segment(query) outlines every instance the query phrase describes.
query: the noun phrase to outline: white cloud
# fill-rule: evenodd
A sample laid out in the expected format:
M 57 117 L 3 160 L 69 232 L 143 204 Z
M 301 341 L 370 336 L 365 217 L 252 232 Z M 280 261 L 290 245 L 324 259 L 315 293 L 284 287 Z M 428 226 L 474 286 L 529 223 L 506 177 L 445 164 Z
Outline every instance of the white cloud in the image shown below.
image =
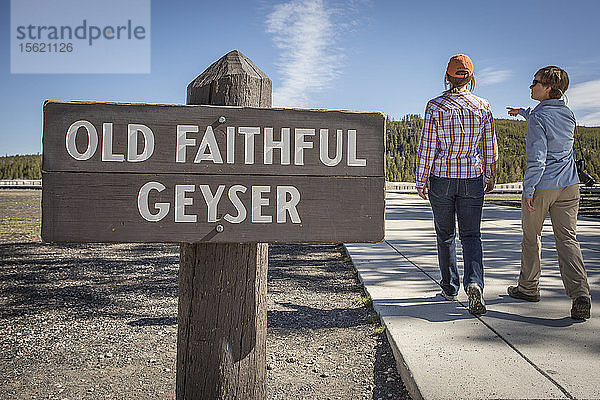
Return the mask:
M 487 86 L 497 84 L 508 80 L 512 74 L 512 70 L 496 70 L 491 67 L 487 67 L 480 70 L 477 74 L 476 70 L 476 78 L 478 86 Z
M 567 90 L 567 94 L 571 108 L 577 109 L 596 108 L 600 108 L 600 79 L 591 81 L 580 83 Z
M 586 126 L 591 127 L 596 127 L 600 126 L 600 111 L 596 112 L 590 113 L 585 113 L 580 116 L 578 116 L 582 113 L 576 112 L 575 113 L 578 119 L 577 120 L 578 125 Z
M 589 126 L 600 126 L 600 80 L 594 80 L 580 83 L 567 90 L 566 94 L 567 94 L 569 101 L 568 105 L 575 113 L 578 119 L 578 124 Z
M 311 101 L 311 95 L 330 86 L 339 75 L 343 57 L 341 50 L 336 47 L 336 26 L 333 22 L 333 10 L 326 8 L 322 0 L 295 0 L 276 5 L 273 10 L 267 17 L 267 32 L 273 34 L 273 40 L 277 48 L 281 50 L 277 68 L 282 78 L 279 86 L 274 89 L 274 106 L 303 107 L 309 106 Z

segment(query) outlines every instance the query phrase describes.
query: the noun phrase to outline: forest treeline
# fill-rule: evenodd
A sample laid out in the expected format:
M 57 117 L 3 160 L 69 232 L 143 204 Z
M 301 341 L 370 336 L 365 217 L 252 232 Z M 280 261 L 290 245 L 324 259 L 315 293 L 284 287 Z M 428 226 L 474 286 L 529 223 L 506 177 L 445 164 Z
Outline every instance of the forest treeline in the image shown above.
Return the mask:
M 407 115 L 399 121 L 387 121 L 386 149 L 386 180 L 391 181 L 398 181 L 413 182 L 415 178 L 415 170 L 418 141 L 423 124 L 423 118 L 419 115 Z M 498 183 L 521 182 L 526 166 L 525 142 L 527 123 L 523 121 L 503 119 L 495 119 L 495 128 L 499 151 L 499 164 Z M 587 164 L 586 171 L 600 182 L 600 127 L 578 127 L 583 154 Z M 576 142 L 575 151 L 575 158 L 580 159 L 579 147 Z
M 37 154 L 38 155 L 26 155 L 6 156 L 0 157 L 0 179 L 41 179 L 41 166 L 42 160 L 41 155 Z
M 424 122 L 420 115 L 407 115 L 399 121 L 388 120 L 387 124 L 386 145 L 386 180 L 391 181 L 414 181 L 418 139 Z M 499 150 L 499 183 L 518 182 L 522 180 L 524 170 L 526 166 L 525 147 L 526 121 L 522 121 L 502 119 L 495 119 L 495 126 Z M 21 155 L 0 157 L 0 179 L 41 179 L 41 155 Z M 600 182 L 600 127 L 579 127 L 579 131 L 584 157 L 587 163 L 587 170 L 596 180 Z M 576 158 L 580 158 L 578 146 L 576 143 Z

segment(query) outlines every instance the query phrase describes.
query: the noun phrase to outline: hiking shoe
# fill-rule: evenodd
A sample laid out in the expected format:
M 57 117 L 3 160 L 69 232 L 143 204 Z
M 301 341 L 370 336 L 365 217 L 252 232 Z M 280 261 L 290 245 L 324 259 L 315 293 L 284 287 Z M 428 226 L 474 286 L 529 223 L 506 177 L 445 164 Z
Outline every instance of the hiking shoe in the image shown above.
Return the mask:
M 469 285 L 467 289 L 467 293 L 469 301 L 469 305 L 468 309 L 471 314 L 476 315 L 480 315 L 486 313 L 486 309 L 481 290 L 478 285 L 473 283 Z
M 539 302 L 540 300 L 540 294 L 538 293 L 535 295 L 529 295 L 524 293 L 519 290 L 518 286 L 509 286 L 507 290 L 508 293 L 510 297 L 518 299 L 525 300 L 531 302 Z
M 455 295 L 450 295 L 448 294 L 442 289 L 438 296 L 440 296 L 446 300 L 449 301 L 457 301 L 457 296 Z
M 579 296 L 573 300 L 571 311 L 571 319 L 582 320 L 589 319 L 590 317 L 591 302 L 589 298 L 584 296 Z

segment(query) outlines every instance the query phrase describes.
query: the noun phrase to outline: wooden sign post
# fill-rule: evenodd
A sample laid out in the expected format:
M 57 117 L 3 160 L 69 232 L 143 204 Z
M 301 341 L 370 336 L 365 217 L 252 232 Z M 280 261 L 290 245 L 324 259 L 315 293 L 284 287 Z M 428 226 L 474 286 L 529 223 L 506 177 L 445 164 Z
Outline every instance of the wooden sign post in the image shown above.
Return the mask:
M 44 105 L 42 212 L 42 239 L 53 242 L 181 242 L 180 259 L 177 362 L 177 399 L 264 399 L 266 388 L 266 280 L 269 242 L 378 242 L 384 239 L 384 151 L 385 117 L 382 113 L 322 110 L 271 109 L 271 80 L 240 52 L 232 51 L 209 67 L 188 86 L 188 105 L 127 104 L 47 101 Z
M 266 398 L 266 359 L 268 243 L 227 243 L 221 244 L 199 243 L 190 244 L 182 243 L 180 247 L 180 262 L 177 361 L 177 399 L 251 399 L 262 400 Z M 270 108 L 272 92 L 271 80 L 248 59 L 238 51 L 232 51 L 213 64 L 187 87 L 187 103 Z

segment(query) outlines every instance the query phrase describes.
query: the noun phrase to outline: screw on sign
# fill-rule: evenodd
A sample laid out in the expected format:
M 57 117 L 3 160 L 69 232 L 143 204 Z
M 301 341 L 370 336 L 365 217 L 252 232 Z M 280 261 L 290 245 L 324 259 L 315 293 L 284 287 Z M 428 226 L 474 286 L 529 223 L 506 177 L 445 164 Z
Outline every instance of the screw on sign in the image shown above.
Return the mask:
M 271 109 L 271 80 L 240 52 L 232 51 L 209 67 L 188 86 L 188 105 L 127 104 L 47 101 L 44 105 L 42 239 L 53 242 L 180 242 L 177 366 L 177 399 L 264 399 L 266 390 L 266 289 L 268 242 L 376 242 L 384 239 L 384 137 L 385 117 L 382 113 L 323 110 Z

